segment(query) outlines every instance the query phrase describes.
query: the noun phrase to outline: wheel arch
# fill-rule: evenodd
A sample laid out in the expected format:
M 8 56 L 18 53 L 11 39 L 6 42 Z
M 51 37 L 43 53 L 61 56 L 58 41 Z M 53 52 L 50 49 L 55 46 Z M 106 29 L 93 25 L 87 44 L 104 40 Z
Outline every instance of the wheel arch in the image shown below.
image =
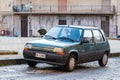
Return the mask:
M 108 55 L 110 54 L 110 51 L 108 50 L 104 52 Z
M 74 55 L 76 57 L 76 61 L 78 61 L 78 53 L 79 52 L 73 51 L 68 55 L 71 56 L 69 55 Z

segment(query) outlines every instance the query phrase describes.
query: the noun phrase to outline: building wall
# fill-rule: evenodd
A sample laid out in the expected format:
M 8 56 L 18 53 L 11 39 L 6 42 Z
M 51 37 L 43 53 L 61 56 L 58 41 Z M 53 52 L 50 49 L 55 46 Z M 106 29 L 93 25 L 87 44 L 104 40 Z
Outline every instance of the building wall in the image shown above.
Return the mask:
M 88 9 L 88 11 L 92 9 L 90 8 L 97 10 L 97 9 L 101 10 L 102 9 L 100 5 L 102 5 L 102 0 L 91 0 L 93 1 L 87 0 L 74 0 L 76 1 L 72 0 L 17 0 L 13 1 L 18 5 L 23 4 L 27 4 L 28 6 L 31 1 L 33 6 L 34 5 L 32 9 L 34 10 L 32 11 L 39 10 L 43 10 L 41 9 L 45 10 L 43 9 L 48 10 L 50 10 L 50 6 L 53 11 L 55 10 L 59 10 L 58 5 L 60 7 L 59 3 L 62 3 L 63 5 L 61 5 L 63 9 L 65 6 L 69 6 L 67 7 L 67 11 L 71 11 L 74 7 L 74 11 L 83 10 L 87 9 L 85 10 L 87 11 Z M 66 3 L 64 4 L 64 2 L 67 2 L 67 5 Z M 63 1 L 63 3 L 61 2 Z
M 13 0 L 0 0 L 0 11 L 12 11 L 12 7 L 11 7 L 13 3 Z M 3 4 L 3 2 L 4 2 L 4 3 Z
M 116 36 L 119 35 L 120 35 L 120 22 L 119 24 L 120 20 L 120 0 L 111 0 L 111 5 L 114 5 L 115 7 L 115 12 L 116 12 L 114 16 L 113 17 L 113 25 L 116 30 Z M 112 31 L 112 30 L 111 29 L 111 31 Z
M 58 25 L 59 19 L 59 15 L 32 15 L 32 20 L 31 25 L 32 23 L 33 36 L 39 36 L 38 32 L 37 31 L 41 28 L 46 28 L 44 29 L 48 30 L 53 26 Z M 12 11 L 12 6 L 10 6 L 14 4 L 14 5 L 29 4 L 31 1 L 33 5 L 40 5 L 44 7 L 45 6 L 58 6 L 58 1 L 60 0 L 7 0 L 3 1 L 5 0 L 0 0 L 0 11 Z M 67 24 L 70 25 L 77 25 L 90 26 L 94 26 L 101 27 L 101 15 L 90 15 L 92 16 L 88 15 L 67 15 L 66 17 L 67 21 Z M 14 18 L 14 19 L 12 23 L 12 17 L 13 15 L 5 17 L 3 20 L 2 26 L 9 30 L 11 33 L 11 35 L 15 35 L 20 36 L 21 34 L 21 20 L 20 15 L 14 15 Z M 118 14 L 116 18 L 116 16 L 111 16 L 109 20 L 110 22 L 110 29 L 109 27 L 110 36 L 112 37 L 116 36 L 116 23 L 118 26 L 118 34 L 120 34 L 120 7 L 119 3 L 120 5 L 120 0 L 111 0 L 111 5 L 116 5 L 117 13 Z M 95 6 L 102 5 L 102 4 L 104 0 L 67 0 L 67 5 L 70 6 L 81 6 L 81 9 L 85 10 L 83 9 L 86 7 Z M 29 29 L 29 22 L 28 24 L 28 31 Z M 4 4 L 1 3 L 5 2 L 4 3 Z M 11 2 L 11 5 L 8 5 L 10 4 Z M 82 7 L 83 5 L 84 7 L 84 8 Z M 78 10 L 78 8 L 75 9 Z M 96 8 L 98 9 L 97 6 Z M 29 14 L 28 17 L 29 19 Z M 87 6 L 88 5 L 90 6 Z
M 67 24 L 70 25 L 75 25 L 88 26 L 98 27 L 101 28 L 101 17 L 99 16 L 93 16 L 95 15 L 88 16 L 84 15 L 86 16 L 79 15 L 75 16 L 76 15 L 72 16 L 68 15 L 70 16 L 67 16 Z
M 13 0 L 0 0 L 0 35 L 4 34 L 1 32 L 3 30 L 7 32 L 7 33 L 3 33 L 5 34 L 11 34 L 12 28 L 11 29 L 12 23 L 12 16 L 7 12 L 12 12 L 12 4 Z M 9 32 L 10 33 L 8 33 L 8 32 Z
M 29 0 L 34 4 L 45 6 L 54 5 L 58 5 L 58 0 Z
M 13 36 L 21 36 L 21 17 L 17 15 L 14 15 L 14 20 L 13 18 L 14 24 L 13 22 L 13 27 L 12 27 L 14 31 L 10 31 L 13 32 Z
M 46 29 L 47 31 L 51 28 L 57 25 L 58 25 L 59 19 L 59 15 L 43 15 L 35 16 L 36 15 L 32 16 L 32 20 L 31 25 L 32 23 L 32 27 L 33 33 L 32 31 L 33 36 L 39 36 L 38 30 L 42 28 Z M 63 15 L 66 16 L 67 25 L 75 25 L 90 26 L 99 27 L 100 29 L 101 25 L 101 17 L 99 16 L 86 16 L 76 15 L 78 16 L 72 15 Z M 29 29 L 29 22 L 28 24 L 28 31 Z
M 59 15 L 48 15 L 50 16 L 46 15 L 42 15 L 38 16 L 32 16 L 32 21 L 31 25 L 32 23 L 33 36 L 39 36 L 38 32 L 37 31 L 42 28 L 46 29 L 48 31 L 50 28 L 59 24 Z M 101 16 L 89 15 L 64 15 L 62 16 L 66 16 L 67 25 L 75 25 L 90 26 L 97 27 L 101 28 Z M 115 37 L 116 35 L 116 26 L 114 26 L 115 21 L 114 23 L 113 18 L 115 17 L 110 16 L 109 19 L 109 37 Z M 29 29 L 29 25 L 28 23 L 28 27 Z
M 120 12 L 120 0 L 117 0 L 118 10 L 119 14 Z
M 110 26 L 109 31 L 110 36 L 108 37 L 116 37 L 117 36 L 117 32 L 116 21 L 116 17 L 115 16 L 111 16 L 109 21 L 110 21 L 109 25 L 110 23 L 109 28 Z
M 4 34 L 9 35 L 11 35 L 13 30 L 12 29 L 12 20 L 11 22 L 12 16 L 7 16 L 9 15 L 5 16 L 2 16 L 2 22 L 1 20 L 0 30 L 0 35 L 3 35 L 3 32 L 2 34 L 1 32 L 3 30 L 7 33 L 4 33 Z
M 120 35 L 120 0 L 118 0 L 117 4 L 118 6 L 118 8 L 117 19 L 118 31 L 118 35 Z
M 68 5 L 75 5 L 79 6 L 82 5 L 101 5 L 102 0 L 74 0 L 76 1 L 72 0 L 68 0 Z
M 33 33 L 32 31 L 32 33 L 33 35 L 31 36 L 40 36 L 38 32 L 38 30 L 43 28 L 47 30 L 47 31 L 53 27 L 54 26 L 58 25 L 59 21 L 59 15 L 32 15 L 32 19 L 31 24 Z M 88 26 L 92 26 L 101 28 L 101 16 L 89 15 L 63 15 L 66 16 L 67 25 L 77 25 Z M 20 36 L 21 36 L 21 17 L 19 15 L 15 15 L 14 18 L 14 23 L 13 25 L 11 21 L 10 23 L 11 18 L 12 17 L 8 16 L 4 19 L 4 25 L 3 23 L 4 29 L 5 27 L 7 31 L 8 30 L 12 33 L 9 35 Z M 115 37 L 116 35 L 116 27 L 112 24 L 114 23 L 113 20 L 114 17 L 110 17 L 110 26 L 109 30 L 110 29 L 109 31 L 110 37 Z M 28 24 L 28 36 L 29 34 L 29 22 Z M 28 18 L 29 20 L 29 15 Z
M 76 1 L 72 0 L 67 0 L 67 5 L 101 5 L 102 1 L 103 0 L 74 0 Z M 58 1 L 60 0 L 17 0 L 15 1 L 19 4 L 20 3 L 29 2 L 27 3 L 32 2 L 34 4 L 43 5 L 47 5 L 45 6 L 52 5 L 58 5 Z
M 32 20 L 31 25 L 32 23 L 32 27 L 33 33 L 32 31 L 33 36 L 39 36 L 38 30 L 41 29 L 46 29 L 47 31 L 52 27 L 56 25 L 58 25 L 58 16 L 54 15 L 41 15 L 39 16 L 32 16 Z M 28 25 L 28 31 L 29 29 L 29 23 Z
M 33 5 L 40 5 L 44 6 L 53 5 L 57 5 L 58 4 L 58 0 L 15 0 L 14 3 L 15 1 L 16 5 L 25 4 L 29 4 L 31 1 Z

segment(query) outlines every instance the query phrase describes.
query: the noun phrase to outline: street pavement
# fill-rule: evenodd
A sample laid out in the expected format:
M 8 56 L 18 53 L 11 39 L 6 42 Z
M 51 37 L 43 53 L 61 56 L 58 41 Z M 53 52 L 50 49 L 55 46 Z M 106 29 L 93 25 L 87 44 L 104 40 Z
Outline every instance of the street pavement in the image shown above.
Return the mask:
M 76 68 L 73 72 L 68 72 L 64 71 L 64 67 L 56 66 L 49 65 L 44 63 L 37 64 L 36 67 L 30 67 L 26 64 L 12 65 L 4 66 L 0 66 L 0 80 L 120 80 L 120 57 L 114 57 L 116 58 L 111 58 L 108 60 L 108 64 L 104 67 L 100 67 L 98 64 L 98 61 L 86 63 L 77 65 Z
M 22 51 L 24 47 L 25 43 L 27 43 L 29 41 L 40 39 L 40 37 L 35 38 L 37 37 L 27 38 L 29 37 L 25 38 L 27 37 L 0 37 L 0 43 L 1 41 L 0 46 L 0 51 L 15 51 L 19 53 L 16 55 L 0 55 L 0 65 L 14 64 L 18 64 L 25 63 L 24 59 L 23 61 L 23 56 Z M 111 50 L 110 54 L 112 55 L 109 55 L 113 57 L 120 56 L 120 40 L 118 39 L 109 39 L 110 46 Z

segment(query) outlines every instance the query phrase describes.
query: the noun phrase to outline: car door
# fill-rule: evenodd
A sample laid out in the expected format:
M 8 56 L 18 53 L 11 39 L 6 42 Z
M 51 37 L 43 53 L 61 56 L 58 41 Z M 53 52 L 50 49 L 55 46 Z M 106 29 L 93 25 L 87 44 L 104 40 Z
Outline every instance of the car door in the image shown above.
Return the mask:
M 106 48 L 105 45 L 106 47 L 106 43 L 104 38 L 100 30 L 93 30 L 94 37 L 95 47 L 96 52 L 95 53 L 94 57 L 96 60 L 101 58 L 103 55 Z
M 95 51 L 94 47 L 95 49 L 95 45 L 93 41 L 93 35 L 91 30 L 84 30 L 84 32 L 83 37 L 81 42 L 80 49 L 79 61 L 81 62 L 85 62 L 93 60 L 94 55 Z

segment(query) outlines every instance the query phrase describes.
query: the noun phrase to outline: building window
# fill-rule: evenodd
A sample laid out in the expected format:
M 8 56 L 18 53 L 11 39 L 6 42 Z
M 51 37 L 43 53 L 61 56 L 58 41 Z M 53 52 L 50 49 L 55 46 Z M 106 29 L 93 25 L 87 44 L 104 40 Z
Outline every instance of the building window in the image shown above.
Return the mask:
M 107 16 L 105 16 L 100 18 L 102 19 L 100 20 L 105 21 L 109 21 L 109 17 Z
M 60 16 L 59 19 L 59 25 L 66 25 L 66 16 Z

